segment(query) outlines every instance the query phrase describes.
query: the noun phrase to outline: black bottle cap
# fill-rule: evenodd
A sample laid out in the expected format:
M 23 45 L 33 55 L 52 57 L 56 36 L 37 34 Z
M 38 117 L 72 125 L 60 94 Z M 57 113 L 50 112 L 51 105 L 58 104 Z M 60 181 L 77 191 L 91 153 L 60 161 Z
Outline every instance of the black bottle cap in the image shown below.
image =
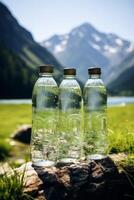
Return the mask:
M 88 69 L 88 74 L 92 75 L 93 74 L 101 74 L 101 68 L 97 67 L 92 67 Z
M 64 68 L 64 75 L 76 75 L 76 69 L 74 68 Z
M 45 64 L 41 66 L 39 66 L 39 72 L 42 73 L 53 73 L 53 70 L 54 66 L 53 65 Z

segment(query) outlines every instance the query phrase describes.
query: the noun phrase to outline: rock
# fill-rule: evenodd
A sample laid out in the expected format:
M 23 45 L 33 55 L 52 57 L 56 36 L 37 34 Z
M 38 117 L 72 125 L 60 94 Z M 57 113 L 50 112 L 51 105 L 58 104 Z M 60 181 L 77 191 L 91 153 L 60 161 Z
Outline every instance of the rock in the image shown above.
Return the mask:
M 106 200 L 129 200 L 129 197 L 134 197 L 134 191 L 123 171 L 119 171 L 114 162 L 114 158 L 107 157 L 107 158 L 101 160 L 88 162 L 84 161 L 80 163 L 73 164 L 59 167 L 42 168 L 33 166 L 30 162 L 25 165 L 23 165 L 19 168 L 17 170 L 21 172 L 25 169 L 25 175 L 24 179 L 25 185 L 25 189 L 24 191 L 30 194 L 34 194 L 34 199 L 51 200 L 99 200 L 101 199 Z
M 21 126 L 12 134 L 11 138 L 17 141 L 21 142 L 25 144 L 30 144 L 31 136 L 31 125 L 25 125 L 25 124 Z
M 2 163 L 1 161 L 0 163 L 0 175 L 10 172 L 12 172 L 12 169 L 8 162 Z

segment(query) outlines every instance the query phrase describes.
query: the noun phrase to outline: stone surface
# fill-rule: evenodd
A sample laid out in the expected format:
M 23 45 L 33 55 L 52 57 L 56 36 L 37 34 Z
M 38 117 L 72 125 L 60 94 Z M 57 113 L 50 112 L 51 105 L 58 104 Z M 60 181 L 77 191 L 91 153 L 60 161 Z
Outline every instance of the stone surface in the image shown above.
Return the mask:
M 134 198 L 134 192 L 132 187 L 124 173 L 118 170 L 114 162 L 114 158 L 106 158 L 101 160 L 88 162 L 84 162 L 73 164 L 66 166 L 60 166 L 48 168 L 34 167 L 31 163 L 27 163 L 27 165 L 23 165 L 16 170 L 23 171 L 25 168 L 25 192 L 29 193 L 33 195 L 35 199 L 44 200 L 90 200 L 88 199 L 95 200 L 101 199 L 106 200 L 127 200 Z M 117 163 L 117 159 L 116 160 Z
M 11 138 L 17 141 L 21 142 L 25 144 L 30 144 L 31 134 L 31 125 L 29 125 L 25 124 L 21 126 L 12 134 Z

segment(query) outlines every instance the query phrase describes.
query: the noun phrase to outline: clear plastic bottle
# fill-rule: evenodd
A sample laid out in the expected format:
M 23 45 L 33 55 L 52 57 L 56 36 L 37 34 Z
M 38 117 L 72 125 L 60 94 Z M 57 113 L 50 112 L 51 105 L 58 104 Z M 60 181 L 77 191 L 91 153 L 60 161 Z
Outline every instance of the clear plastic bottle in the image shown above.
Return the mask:
M 59 125 L 60 139 L 59 154 L 59 158 L 61 162 L 66 163 L 74 162 L 81 157 L 81 147 L 82 143 L 81 138 L 81 104 L 82 98 L 81 89 L 76 79 L 76 69 L 72 68 L 68 68 L 64 69 L 64 78 L 60 85 L 59 90 Z
M 106 156 L 108 144 L 107 139 L 107 125 L 106 127 L 107 121 L 106 113 L 107 107 L 107 92 L 104 84 L 100 77 L 101 73 L 101 68 L 93 67 L 95 68 L 90 68 L 88 69 L 89 77 L 84 87 L 84 151 L 87 158 L 92 159 L 101 159 Z
M 39 78 L 35 84 L 33 91 L 32 100 L 32 126 L 31 147 L 31 153 L 32 161 L 33 165 L 40 166 L 51 166 L 55 164 L 57 157 L 57 145 L 58 147 L 57 141 L 58 137 L 57 132 L 57 122 L 58 118 L 57 114 L 58 112 L 58 87 L 52 75 L 53 75 L 53 66 L 49 65 L 43 65 L 45 66 L 40 66 Z

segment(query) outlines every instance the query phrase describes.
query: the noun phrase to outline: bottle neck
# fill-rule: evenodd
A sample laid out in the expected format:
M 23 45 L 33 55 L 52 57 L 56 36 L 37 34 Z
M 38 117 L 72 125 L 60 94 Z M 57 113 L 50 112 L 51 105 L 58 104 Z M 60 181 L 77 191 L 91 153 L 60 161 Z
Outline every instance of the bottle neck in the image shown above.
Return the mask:
M 77 77 L 74 75 L 64 75 L 64 79 L 75 79 Z
M 51 73 L 39 73 L 39 77 L 52 77 L 54 75 Z
M 89 78 L 92 79 L 100 79 L 101 77 L 101 75 L 99 74 L 89 74 Z

